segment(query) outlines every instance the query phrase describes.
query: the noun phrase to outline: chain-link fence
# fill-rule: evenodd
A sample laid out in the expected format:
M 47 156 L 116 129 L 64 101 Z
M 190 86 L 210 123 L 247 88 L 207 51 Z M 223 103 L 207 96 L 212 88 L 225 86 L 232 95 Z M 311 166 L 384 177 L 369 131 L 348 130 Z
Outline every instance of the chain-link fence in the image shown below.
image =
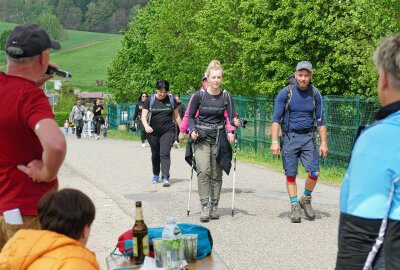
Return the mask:
M 366 99 L 359 96 L 352 97 L 334 96 L 323 96 L 324 115 L 327 120 L 328 130 L 328 142 L 329 152 L 328 157 L 320 162 L 325 166 L 333 166 L 346 168 L 354 140 L 359 126 L 369 124 L 373 122 L 375 113 L 379 110 L 380 105 L 377 99 Z M 240 118 L 247 120 L 247 126 L 237 129 L 238 143 L 241 151 L 255 153 L 261 156 L 269 155 L 271 142 L 271 127 L 275 98 L 265 96 L 252 98 L 239 96 L 234 96 L 236 110 L 239 114 Z M 135 104 L 119 104 L 115 105 L 109 105 L 108 115 L 110 129 L 117 129 L 119 125 L 124 125 L 131 122 L 134 114 Z M 182 100 L 186 106 L 191 96 L 183 96 Z

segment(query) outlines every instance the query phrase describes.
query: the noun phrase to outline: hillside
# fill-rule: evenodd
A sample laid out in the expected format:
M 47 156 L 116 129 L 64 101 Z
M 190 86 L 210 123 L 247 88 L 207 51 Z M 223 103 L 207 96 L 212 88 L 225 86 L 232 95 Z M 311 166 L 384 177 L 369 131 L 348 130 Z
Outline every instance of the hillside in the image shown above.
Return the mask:
M 60 42 L 62 49 L 52 54 L 51 61 L 55 62 L 60 68 L 69 72 L 74 76 L 69 80 L 74 86 L 82 91 L 88 91 L 92 92 L 97 91 L 107 91 L 105 86 L 96 86 L 96 80 L 102 80 L 105 82 L 107 78 L 107 67 L 116 55 L 120 47 L 121 36 L 119 35 L 70 30 L 66 30 L 69 38 Z M 12 29 L 15 25 L 7 23 L 0 23 L 0 31 L 7 29 Z M 0 55 L 0 63 L 4 71 L 6 62 L 5 59 L 5 53 L 2 51 Z

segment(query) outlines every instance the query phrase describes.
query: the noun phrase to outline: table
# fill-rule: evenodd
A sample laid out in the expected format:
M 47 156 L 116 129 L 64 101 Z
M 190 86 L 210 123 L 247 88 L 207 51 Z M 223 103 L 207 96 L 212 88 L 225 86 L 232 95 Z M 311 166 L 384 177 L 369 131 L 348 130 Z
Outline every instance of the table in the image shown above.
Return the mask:
M 186 269 L 191 270 L 229 270 L 229 269 L 222 260 L 217 253 L 213 251 L 211 255 L 203 259 L 195 261 L 197 263 L 190 263 Z M 125 270 L 134 269 L 140 269 L 140 265 L 134 265 L 134 263 L 126 260 L 122 257 L 112 257 L 108 256 L 106 259 L 107 265 L 107 270 L 116 270 L 116 269 L 120 270 L 127 269 Z

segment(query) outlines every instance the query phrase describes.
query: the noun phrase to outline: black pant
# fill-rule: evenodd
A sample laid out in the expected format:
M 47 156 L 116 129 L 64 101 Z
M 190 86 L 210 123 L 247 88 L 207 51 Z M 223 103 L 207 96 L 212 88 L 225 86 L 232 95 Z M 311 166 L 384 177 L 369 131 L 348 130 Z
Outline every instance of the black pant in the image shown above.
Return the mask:
M 77 139 L 78 138 L 82 137 L 81 136 L 81 135 L 83 128 L 83 120 L 81 119 L 79 120 L 75 120 L 76 130 Z
M 140 119 L 136 122 L 140 130 L 141 134 L 141 142 L 144 143 L 145 143 L 146 137 L 147 134 L 143 125 Z
M 100 116 L 96 115 L 98 116 L 94 116 L 93 121 L 94 119 L 95 133 L 98 137 L 100 135 L 101 121 Z
M 147 134 L 147 138 L 151 147 L 152 159 L 153 175 L 159 175 L 160 171 L 160 163 L 161 165 L 162 177 L 169 177 L 170 165 L 170 154 L 172 145 L 174 141 L 174 132 L 168 132 L 163 134 Z

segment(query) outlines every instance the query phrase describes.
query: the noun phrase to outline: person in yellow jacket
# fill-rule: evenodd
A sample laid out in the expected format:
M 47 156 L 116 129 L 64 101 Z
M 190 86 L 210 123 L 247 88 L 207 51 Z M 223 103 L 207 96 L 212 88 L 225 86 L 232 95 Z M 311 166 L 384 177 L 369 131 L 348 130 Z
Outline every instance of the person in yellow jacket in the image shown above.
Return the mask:
M 37 209 L 40 223 L 42 230 L 34 230 L 20 229 L 6 244 L 0 254 L 0 269 L 5 270 L 9 269 L 34 270 L 51 270 L 55 269 L 72 270 L 82 269 L 89 270 L 96 270 L 100 268 L 97 262 L 95 254 L 85 246 L 89 236 L 90 228 L 95 216 L 95 208 L 93 203 L 88 196 L 78 190 L 72 189 L 64 189 L 59 191 L 47 193 L 39 202 Z

